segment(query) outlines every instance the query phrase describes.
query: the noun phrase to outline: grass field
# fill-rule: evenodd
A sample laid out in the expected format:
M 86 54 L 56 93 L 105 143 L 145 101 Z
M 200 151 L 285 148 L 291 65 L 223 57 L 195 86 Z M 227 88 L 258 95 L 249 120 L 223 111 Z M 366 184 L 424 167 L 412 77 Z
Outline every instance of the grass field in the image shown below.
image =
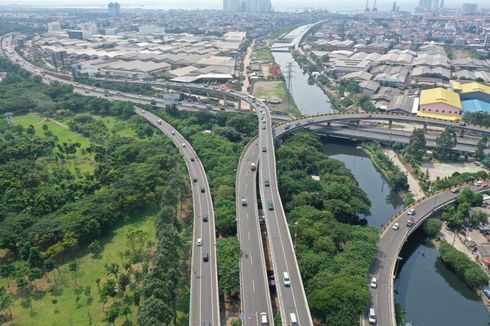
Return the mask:
M 15 325 L 22 325 L 102 325 L 106 323 L 103 321 L 104 315 L 97 291 L 96 278 L 104 279 L 105 271 L 104 264 L 109 263 L 121 263 L 122 259 L 120 254 L 128 245 L 126 236 L 130 228 L 144 230 L 149 235 L 149 239 L 155 239 L 155 222 L 156 212 L 152 211 L 144 213 L 129 220 L 125 225 L 115 228 L 112 234 L 104 236 L 101 241 L 104 250 L 94 259 L 86 250 L 82 250 L 79 254 L 75 255 L 79 260 L 80 268 L 77 278 L 78 288 L 90 286 L 92 302 L 88 303 L 87 296 L 80 291 L 75 285 L 71 274 L 68 270 L 68 262 L 60 266 L 61 278 L 57 280 L 58 286 L 53 291 L 53 277 L 51 272 L 49 275 L 50 283 L 44 278 L 37 280 L 36 284 L 40 291 L 35 292 L 32 302 L 32 315 L 29 308 L 22 306 L 20 299 L 15 300 L 12 309 Z M 130 320 L 135 320 L 136 310 L 134 306 Z M 6 279 L 0 279 L 0 286 L 6 286 Z M 115 323 L 119 325 L 123 324 L 124 316 Z M 78 294 L 80 298 L 78 305 L 75 301 Z M 55 298 L 56 304 L 52 303 Z
M 275 62 L 275 61 L 269 48 L 262 48 L 257 51 L 254 56 L 255 56 L 258 61 L 264 61 L 271 62 Z
M 283 81 L 258 81 L 254 84 L 253 95 L 258 98 L 264 98 L 268 100 L 275 98 L 282 100 L 280 104 L 276 105 L 269 104 L 269 107 L 273 110 L 277 111 L 281 111 L 290 113 L 294 115 L 299 115 L 299 111 L 296 106 L 293 99 L 290 99 L 291 103 L 289 109 L 287 106 L 287 100 L 289 93 Z

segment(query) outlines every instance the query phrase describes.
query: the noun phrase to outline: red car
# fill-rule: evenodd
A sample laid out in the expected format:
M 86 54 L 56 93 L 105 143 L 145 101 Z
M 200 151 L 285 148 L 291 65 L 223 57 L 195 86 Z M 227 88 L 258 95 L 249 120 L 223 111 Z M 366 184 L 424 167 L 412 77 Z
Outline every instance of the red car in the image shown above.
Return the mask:
M 486 183 L 484 183 L 479 186 L 482 188 L 487 188 L 490 186 Z

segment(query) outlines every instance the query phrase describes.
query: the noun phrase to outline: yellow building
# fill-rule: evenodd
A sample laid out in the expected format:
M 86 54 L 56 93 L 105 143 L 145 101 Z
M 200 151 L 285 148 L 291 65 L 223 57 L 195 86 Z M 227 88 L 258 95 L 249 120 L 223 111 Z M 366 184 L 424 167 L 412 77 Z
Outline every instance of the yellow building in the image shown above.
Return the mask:
M 461 111 L 462 107 L 459 94 L 451 90 L 439 87 L 437 88 L 422 90 L 420 94 L 419 109 L 417 113 L 417 116 L 455 121 L 459 120 L 461 117 Z
M 451 85 L 454 90 L 460 94 L 461 101 L 472 100 L 477 100 L 485 102 L 490 103 L 490 86 L 480 83 L 476 82 L 462 83 L 456 81 L 452 81 Z

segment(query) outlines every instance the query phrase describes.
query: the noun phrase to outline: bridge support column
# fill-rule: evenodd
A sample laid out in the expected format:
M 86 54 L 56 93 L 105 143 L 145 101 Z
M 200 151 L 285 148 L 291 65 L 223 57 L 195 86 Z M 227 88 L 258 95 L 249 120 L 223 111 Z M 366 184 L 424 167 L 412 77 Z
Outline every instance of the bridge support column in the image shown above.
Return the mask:
M 237 106 L 238 110 L 242 109 L 241 108 L 241 99 L 238 99 Z
M 463 138 L 464 136 L 464 129 L 461 129 L 460 132 L 460 137 Z
M 223 94 L 223 105 L 226 106 L 227 100 L 226 96 L 227 95 Z
M 427 123 L 424 123 L 423 128 L 424 133 L 428 132 L 427 131 Z
M 189 97 L 191 97 L 192 96 L 191 89 L 189 88 L 187 88 L 187 92 Z
M 210 96 L 210 94 L 209 89 L 206 93 L 207 100 L 209 100 Z
M 327 122 L 327 126 L 331 126 L 331 122 Z
M 392 125 L 393 121 L 391 120 L 389 120 L 389 129 L 392 129 Z

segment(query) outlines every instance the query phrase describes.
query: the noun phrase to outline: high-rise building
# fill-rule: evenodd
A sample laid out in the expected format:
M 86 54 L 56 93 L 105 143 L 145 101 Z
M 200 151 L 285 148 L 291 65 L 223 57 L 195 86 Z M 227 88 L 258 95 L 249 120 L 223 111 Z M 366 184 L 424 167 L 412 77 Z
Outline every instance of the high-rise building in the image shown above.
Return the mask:
M 444 0 L 440 0 L 440 9 L 443 9 L 444 7 Z
M 438 11 L 439 7 L 439 1 L 437 0 L 432 0 L 432 5 L 431 7 L 432 11 Z
M 464 3 L 462 6 L 462 14 L 465 15 L 475 15 L 477 12 L 477 4 L 475 3 Z
M 110 2 L 108 5 L 108 12 L 110 16 L 115 18 L 120 16 L 120 4 L 116 2 Z
M 231 12 L 243 12 L 258 13 L 262 13 L 271 12 L 272 8 L 270 0 L 223 0 L 223 10 Z
M 430 11 L 432 3 L 432 0 L 419 0 L 419 4 L 417 8 L 420 10 L 425 11 Z

